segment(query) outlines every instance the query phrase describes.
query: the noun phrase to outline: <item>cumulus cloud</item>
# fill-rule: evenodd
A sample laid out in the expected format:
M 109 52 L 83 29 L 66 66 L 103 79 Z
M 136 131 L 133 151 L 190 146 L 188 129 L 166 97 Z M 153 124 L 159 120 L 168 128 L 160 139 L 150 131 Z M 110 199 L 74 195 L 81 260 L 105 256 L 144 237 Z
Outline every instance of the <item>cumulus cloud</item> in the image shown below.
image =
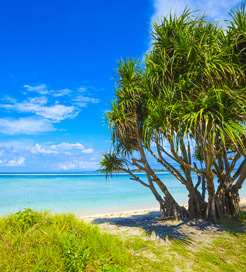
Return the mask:
M 86 92 L 86 88 L 84 87 L 80 87 L 79 89 L 78 87 L 78 92 Z
M 28 140 L 22 141 L 23 140 L 19 141 L 6 141 L 0 142 L 0 156 L 2 156 L 4 152 L 10 154 L 23 154 L 24 151 L 26 155 L 29 155 L 30 153 L 35 154 L 42 154 L 46 155 L 55 154 L 59 154 L 64 153 L 62 154 L 70 155 L 81 156 L 81 154 L 90 154 L 95 152 L 92 148 L 85 148 L 83 144 L 77 143 L 68 143 L 64 142 L 60 144 L 55 145 L 45 144 L 35 143 L 34 145 L 33 141 Z
M 74 117 L 78 114 L 78 110 L 73 106 L 67 106 L 59 104 L 51 105 L 53 106 L 48 106 L 47 103 L 48 101 L 46 97 L 37 97 L 33 98 L 30 98 L 27 100 L 19 103 L 15 101 L 10 104 L 0 104 L 0 107 L 10 110 L 14 110 L 19 112 L 28 113 L 33 113 L 39 116 L 41 116 L 48 119 L 52 119 L 54 121 L 60 121 L 65 119 Z
M 84 146 L 82 144 L 78 143 L 72 144 L 64 142 L 63 143 L 55 145 L 52 145 L 51 148 L 56 149 L 61 149 L 70 150 L 75 148 L 76 149 L 82 149 L 80 150 L 84 149 Z
M 73 91 L 69 89 L 64 89 L 60 90 L 52 90 L 51 93 L 54 97 L 59 97 L 71 94 Z
M 68 162 L 60 163 L 59 165 L 59 169 L 64 170 L 75 170 L 86 169 L 95 170 L 99 168 L 100 166 L 98 162 L 95 162 L 81 161 L 76 160 L 72 162 Z
M 77 116 L 83 107 L 87 107 L 89 103 L 99 103 L 99 99 L 91 97 L 86 88 L 82 87 L 79 88 L 75 91 L 65 88 L 56 90 L 49 90 L 46 84 L 42 84 L 33 86 L 27 84 L 23 86 L 26 90 L 25 95 L 27 95 L 31 92 L 37 93 L 41 96 L 32 97 L 28 97 L 24 100 L 20 101 L 14 98 L 6 96 L 0 100 L 0 110 L 5 108 L 5 111 L 14 111 L 25 114 L 29 114 L 30 117 L 22 117 L 18 119 L 8 118 L 0 118 L 0 133 L 12 135 L 15 134 L 25 134 L 29 135 L 41 133 L 55 130 L 53 124 L 69 118 L 73 118 Z M 93 152 L 93 150 L 84 148 L 81 152 L 87 154 Z M 67 99 L 63 99 L 65 95 Z
M 30 149 L 33 154 L 57 154 L 60 152 L 47 148 L 44 147 L 39 144 L 36 144 L 35 146 Z
M 26 140 L 20 140 L 2 141 L 0 143 L 0 147 L 3 152 L 7 154 L 23 154 L 23 152 L 28 151 L 31 149 L 29 148 L 33 146 L 33 144 L 32 140 L 24 139 Z
M 42 85 L 32 86 L 28 85 L 24 85 L 24 89 L 25 87 L 27 91 L 32 92 L 36 92 L 40 94 L 48 94 L 47 86 L 44 84 L 40 84 Z
M 78 96 L 72 100 L 76 103 L 74 104 L 84 107 L 84 105 L 87 106 L 87 103 L 99 103 L 99 99 L 94 98 L 80 95 Z
M 75 92 L 67 88 L 59 90 L 48 90 L 46 84 L 42 84 L 37 86 L 24 85 L 28 92 L 35 92 L 43 95 L 36 97 L 30 97 L 20 102 L 15 99 L 10 97 L 6 97 L 2 99 L 3 103 L 0 103 L 0 107 L 9 111 L 16 111 L 20 113 L 29 113 L 34 114 L 43 118 L 52 120 L 52 122 L 59 122 L 68 118 L 73 118 L 77 116 L 81 108 L 87 107 L 89 103 L 96 104 L 94 103 L 99 103 L 99 99 L 91 97 L 87 94 L 87 96 L 80 94 L 87 92 L 86 88 L 81 87 Z M 67 96 L 64 102 L 63 96 Z M 56 99 L 54 102 L 54 98 Z
M 0 118 L 0 132 L 4 134 L 10 135 L 19 134 L 32 135 L 46 132 L 55 130 L 52 123 L 48 120 L 39 118 L 32 117 L 29 117 L 25 118 L 21 118 L 17 119 L 9 118 Z
M 87 149 L 82 150 L 82 153 L 85 154 L 90 154 L 94 152 L 95 151 L 91 148 Z
M 77 93 L 89 93 L 86 87 L 81 87 L 76 90 L 78 91 L 74 91 L 70 89 L 66 88 L 59 90 L 52 90 L 54 89 L 48 90 L 46 84 L 42 84 L 37 86 L 24 85 L 24 89 L 25 87 L 27 91 L 31 92 L 35 92 L 40 94 L 44 94 L 55 97 L 71 96 L 73 93 L 73 99 L 70 101 L 77 102 L 79 102 L 74 104 L 76 104 L 81 103 L 82 107 L 87 106 L 87 103 L 99 103 L 99 99 L 94 98 L 89 96 L 80 95 L 76 96 Z M 90 86 L 87 88 L 95 90 L 95 88 L 91 86 Z
M 25 165 L 25 158 L 29 158 L 28 161 L 27 169 L 30 170 L 33 164 L 38 165 L 44 165 L 46 170 L 49 169 L 50 171 L 55 170 L 61 169 L 65 170 L 88 169 L 99 169 L 99 165 L 98 162 L 100 158 L 96 152 L 91 148 L 87 148 L 82 144 L 78 142 L 76 143 L 63 142 L 55 145 L 48 143 L 36 143 L 32 140 L 28 140 L 0 141 L 0 164 L 1 168 L 5 166 L 16 166 L 16 167 Z
M 58 105 L 44 107 L 40 107 L 35 109 L 34 112 L 37 115 L 42 116 L 46 118 L 51 119 L 55 121 L 60 121 L 69 118 L 71 118 L 76 117 L 79 111 L 73 106 L 68 106 L 62 105 L 56 104 Z
M 57 150 L 75 150 L 73 149 L 81 150 L 82 153 L 85 154 L 93 153 L 94 150 L 92 148 L 86 149 L 82 144 L 78 143 L 73 144 L 64 142 L 63 143 L 56 145 L 52 145 L 51 148 Z
M 10 167 L 17 166 L 24 166 L 25 164 L 25 159 L 24 157 L 20 157 L 19 159 L 10 160 L 4 159 L 5 160 L 0 160 L 0 166 L 12 166 Z
M 200 9 L 202 13 L 206 13 L 211 18 L 214 20 L 219 21 L 229 18 L 228 12 L 238 4 L 242 2 L 241 0 L 216 0 L 218 1 L 210 0 L 203 0 L 199 1 L 191 0 L 182 0 L 184 1 L 176 0 L 169 1 L 167 0 L 154 0 L 154 7 L 155 11 L 152 17 L 152 20 L 161 19 L 165 16 L 169 15 L 171 8 L 173 13 L 177 13 L 175 14 L 180 15 L 184 10 L 187 7 L 193 11 Z

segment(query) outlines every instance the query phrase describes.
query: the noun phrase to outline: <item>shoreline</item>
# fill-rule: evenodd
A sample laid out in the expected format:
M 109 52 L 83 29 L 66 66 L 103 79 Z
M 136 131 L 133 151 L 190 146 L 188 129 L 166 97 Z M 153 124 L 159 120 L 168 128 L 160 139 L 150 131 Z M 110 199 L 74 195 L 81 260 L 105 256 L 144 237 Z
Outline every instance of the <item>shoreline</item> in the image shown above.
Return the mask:
M 135 215 L 145 215 L 152 212 L 156 214 L 157 216 L 161 216 L 161 213 L 160 208 L 158 203 L 152 204 L 154 203 L 150 204 L 143 205 L 125 206 L 121 207 L 105 208 L 101 208 L 86 210 L 73 210 L 57 211 L 47 210 L 52 214 L 62 214 L 62 213 L 75 215 L 77 218 L 86 219 L 94 219 L 103 217 L 107 218 L 120 217 L 129 217 Z M 240 208 L 242 209 L 246 209 L 246 198 L 244 195 L 240 200 Z M 12 211 L 0 215 L 0 217 L 7 216 L 5 215 L 16 213 Z M 188 207 L 188 205 L 183 203 L 179 203 L 181 206 Z M 40 211 L 46 211 L 47 209 L 35 209 L 33 210 Z M 21 209 L 24 210 L 25 208 Z
M 82 219 L 94 219 L 104 217 L 110 218 L 115 217 L 129 217 L 133 215 L 145 215 L 148 213 L 154 212 L 157 214 L 161 215 L 160 209 L 158 204 L 151 204 L 153 205 L 139 206 L 126 207 L 118 208 L 104 209 L 100 209 L 88 211 L 73 211 L 67 212 L 73 214 L 77 217 L 81 218 Z M 246 198 L 241 198 L 240 203 L 240 208 L 245 209 L 246 207 Z M 186 205 L 182 205 L 186 207 L 188 206 Z
M 93 218 L 105 216 L 112 216 L 126 214 L 136 214 L 154 211 L 160 211 L 160 209 L 158 203 L 155 204 L 143 205 L 142 205 L 126 207 L 110 208 L 111 209 L 107 208 L 90 210 L 72 211 L 67 212 L 73 214 L 77 217 L 82 218 Z

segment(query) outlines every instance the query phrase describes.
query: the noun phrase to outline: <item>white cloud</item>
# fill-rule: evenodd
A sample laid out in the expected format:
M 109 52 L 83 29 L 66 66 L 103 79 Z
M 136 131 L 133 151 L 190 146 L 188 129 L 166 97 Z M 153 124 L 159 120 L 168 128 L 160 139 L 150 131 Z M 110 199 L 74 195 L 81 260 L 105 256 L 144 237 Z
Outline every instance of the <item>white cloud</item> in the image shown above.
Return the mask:
M 4 96 L 6 97 L 2 98 L 2 101 L 5 101 L 12 104 L 12 103 L 16 103 L 16 99 L 8 96 Z
M 6 153 L 16 152 L 20 151 L 23 152 L 25 150 L 29 150 L 32 145 L 33 147 L 33 143 L 32 140 L 24 139 L 26 140 L 22 140 L 16 141 L 17 140 L 8 141 L 4 141 L 0 142 L 0 148 Z
M 32 92 L 36 92 L 40 94 L 48 94 L 47 86 L 44 84 L 43 84 L 36 86 L 24 85 L 24 86 L 27 90 L 28 91 Z
M 92 104 L 99 103 L 100 100 L 92 97 L 89 97 L 80 95 L 75 98 L 71 100 L 77 105 L 81 107 L 87 107 L 87 104 L 90 103 L 94 103 Z
M 180 15 L 187 6 L 191 11 L 200 9 L 202 13 L 204 13 L 214 20 L 220 21 L 229 18 L 228 12 L 238 4 L 242 2 L 241 0 L 203 0 L 199 1 L 191 0 L 182 0 L 184 1 L 176 0 L 169 1 L 167 0 L 154 0 L 154 7 L 155 11 L 153 17 L 152 15 L 152 20 L 161 19 L 165 16 L 169 15 L 171 9 L 172 7 L 172 13 L 177 13 L 175 14 Z
M 67 170 L 80 169 L 98 169 L 99 167 L 98 161 L 100 160 L 100 156 L 98 157 L 96 152 L 91 148 L 85 148 L 85 146 L 79 142 L 75 143 L 63 142 L 56 145 L 52 144 L 49 142 L 34 142 L 33 140 L 23 137 L 26 139 L 18 140 L 0 141 L 0 164 L 1 168 L 6 167 L 7 172 L 7 167 L 14 166 L 18 167 L 24 165 L 25 162 L 28 161 L 28 165 L 26 162 L 26 171 L 33 171 L 42 169 L 46 171 L 56 171 L 59 169 Z
M 71 95 L 74 91 L 66 88 L 58 90 L 49 90 L 45 84 L 42 84 L 37 86 L 25 85 L 24 86 L 28 92 L 35 92 L 42 95 L 35 97 L 31 97 L 19 102 L 17 99 L 5 96 L 0 103 L 0 110 L 4 109 L 7 111 L 15 111 L 20 114 L 22 113 L 32 115 L 29 117 L 21 117 L 18 119 L 3 117 L 5 118 L 0 118 L 0 133 L 11 135 L 18 134 L 22 134 L 31 135 L 55 130 L 53 123 L 60 122 L 66 119 L 76 117 L 79 113 L 81 107 L 86 107 L 90 103 L 98 103 L 99 99 L 87 96 L 79 95 L 77 93 L 82 93 L 87 91 L 86 88 L 82 87 L 76 90 L 77 95 Z M 93 153 L 93 149 L 87 149 L 83 148 L 81 152 L 85 154 Z M 62 97 L 67 95 L 66 100 Z M 56 96 L 57 101 L 53 101 Z
M 80 87 L 79 89 L 78 87 L 78 92 L 86 92 L 86 88 L 84 87 Z
M 67 106 L 56 104 L 58 105 L 36 108 L 36 110 L 34 111 L 36 115 L 42 116 L 49 119 L 53 119 L 55 121 L 60 121 L 68 118 L 72 118 L 76 116 L 77 116 L 78 112 L 74 106 Z
M 81 161 L 76 160 L 72 162 L 67 162 L 61 163 L 59 164 L 59 168 L 66 171 L 67 170 L 73 170 L 78 169 L 76 170 L 83 169 L 89 169 L 94 170 L 99 168 L 100 166 L 98 162 L 95 162 Z
M 82 153 L 85 154 L 90 154 L 94 152 L 95 151 L 91 148 L 87 149 L 82 150 Z
M 80 143 L 72 144 L 64 142 L 63 143 L 56 145 L 52 145 L 51 148 L 56 149 L 70 150 L 73 149 L 82 149 L 80 150 L 84 149 L 84 146 L 81 144 Z
M 94 150 L 92 148 L 86 149 L 85 148 L 82 144 L 78 143 L 73 144 L 64 142 L 63 143 L 56 145 L 52 145 L 51 147 L 52 149 L 61 150 L 75 150 L 73 149 L 82 150 L 80 151 L 84 154 L 89 154 L 94 152 Z
M 65 119 L 74 117 L 78 114 L 78 110 L 73 106 L 67 106 L 59 104 L 56 104 L 52 106 L 47 106 L 48 101 L 46 97 L 37 97 L 33 98 L 30 98 L 26 101 L 24 101 L 20 103 L 14 102 L 11 104 L 0 104 L 0 107 L 8 109 L 15 110 L 19 112 L 28 113 L 33 113 L 39 116 L 41 116 L 48 119 L 52 119 L 54 121 L 61 121 Z
M 207 15 L 217 21 L 221 21 L 229 18 L 228 12 L 232 9 L 237 5 L 243 1 L 239 0 L 219 0 L 215 1 L 209 0 L 208 1 L 196 2 L 197 6 L 197 8 L 204 10 Z
M 47 155 L 52 154 L 60 154 L 62 153 L 70 156 L 74 155 L 75 156 L 81 156 L 81 154 L 90 154 L 95 152 L 92 148 L 85 148 L 83 144 L 78 143 L 72 144 L 74 143 L 68 143 L 64 142 L 60 144 L 55 145 L 45 144 L 36 143 L 34 144 L 32 140 L 21 140 L 19 141 L 6 141 L 0 142 L 0 157 L 1 155 L 2 157 L 3 153 L 10 154 L 22 154 L 29 155 L 30 153 L 35 154 L 43 154 Z
M 26 118 L 21 118 L 17 119 L 9 118 L 0 118 L 0 132 L 4 134 L 12 135 L 17 134 L 22 134 L 31 135 L 50 131 L 54 131 L 55 129 L 50 121 L 45 119 L 30 117 Z
M 51 94 L 52 92 L 54 97 L 59 97 L 63 96 L 68 95 L 73 92 L 72 90 L 68 89 L 64 89 L 60 90 L 53 90 L 52 89 Z
M 0 166 L 12 166 L 10 167 L 17 166 L 24 166 L 25 164 L 25 159 L 24 157 L 20 157 L 19 159 L 10 160 L 4 159 L 5 160 L 0 160 Z
M 2 103 L 0 103 L 0 108 L 16 111 L 20 113 L 31 113 L 44 118 L 52 120 L 52 122 L 59 122 L 68 118 L 73 118 L 77 116 L 80 111 L 80 108 L 87 107 L 89 103 L 99 103 L 99 99 L 88 96 L 81 95 L 77 95 L 76 94 L 88 91 L 83 87 L 79 88 L 75 95 L 74 91 L 66 88 L 58 90 L 48 90 L 46 84 L 42 84 L 37 86 L 24 85 L 28 92 L 35 92 L 43 95 L 46 94 L 46 96 L 30 97 L 23 101 L 19 102 L 15 99 L 7 96 L 2 99 Z M 65 102 L 63 96 L 67 96 Z M 55 97 L 58 101 L 53 101 Z
M 35 146 L 31 148 L 31 152 L 34 154 L 58 154 L 58 151 L 57 151 L 47 148 L 44 147 L 39 144 L 36 144 Z

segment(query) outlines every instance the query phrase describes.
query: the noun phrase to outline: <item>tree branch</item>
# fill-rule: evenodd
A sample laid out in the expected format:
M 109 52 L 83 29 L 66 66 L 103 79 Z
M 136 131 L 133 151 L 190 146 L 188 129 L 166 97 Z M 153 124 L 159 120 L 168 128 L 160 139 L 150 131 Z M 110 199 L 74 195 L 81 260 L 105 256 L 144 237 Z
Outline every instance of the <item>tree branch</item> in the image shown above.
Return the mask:
M 127 169 L 119 167 L 119 170 L 121 170 L 131 175 L 133 177 L 129 179 L 134 180 L 138 182 L 144 186 L 150 188 L 150 186 L 141 180 L 140 179 L 140 178 L 136 176 L 131 172 L 129 168 Z
M 176 169 L 163 158 L 160 151 L 159 146 L 158 144 L 157 147 L 158 154 L 160 158 L 159 158 L 154 154 L 152 150 L 148 149 L 148 150 L 151 154 L 152 156 L 156 158 L 156 160 L 160 163 L 172 174 L 183 184 L 186 185 L 186 181 L 177 169 Z
M 229 170 L 227 175 L 226 173 L 226 177 L 229 177 L 234 168 L 236 164 L 236 163 L 241 156 L 240 152 L 237 152 L 237 153 L 234 158 L 231 164 Z
M 171 139 L 168 139 L 169 143 L 170 143 L 171 151 L 174 156 L 176 159 L 176 161 L 185 167 L 186 167 L 195 172 L 203 175 L 205 174 L 204 171 L 202 171 L 198 169 L 197 169 L 191 165 L 187 163 L 182 159 L 178 156 L 175 150 L 173 142 Z
M 246 160 L 245 158 L 236 172 L 230 179 L 230 184 L 232 184 L 240 175 L 243 170 L 244 167 L 245 169 L 246 165 Z
M 246 160 L 244 160 L 242 164 L 242 169 L 241 167 L 240 175 L 235 185 L 234 185 L 237 190 L 241 189 L 242 185 L 245 180 L 246 176 Z

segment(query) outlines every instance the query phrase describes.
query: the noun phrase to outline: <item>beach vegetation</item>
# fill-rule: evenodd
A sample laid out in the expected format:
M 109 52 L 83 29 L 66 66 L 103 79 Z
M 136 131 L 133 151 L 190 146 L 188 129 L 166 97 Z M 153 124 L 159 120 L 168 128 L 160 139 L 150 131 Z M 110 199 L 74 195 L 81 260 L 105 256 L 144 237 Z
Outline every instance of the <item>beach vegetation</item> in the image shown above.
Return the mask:
M 187 237 L 182 239 L 176 238 L 171 235 L 167 237 L 159 237 L 134 235 L 130 233 L 122 235 L 120 231 L 115 235 L 100 231 L 99 226 L 84 222 L 80 219 L 70 214 L 51 214 L 47 212 L 39 212 L 27 209 L 21 212 L 0 217 L 0 271 L 25 271 L 29 272 L 60 271 L 75 272 L 86 271 L 109 272 L 144 271 L 246 271 L 246 261 L 245 254 L 246 250 L 245 217 L 245 212 L 240 214 L 240 220 L 224 219 L 223 224 L 227 231 L 212 233 L 208 233 L 198 241 Z
M 83 221 L 76 219 L 74 215 L 68 215 L 62 214 L 52 215 L 47 212 L 37 212 L 27 208 L 26 210 L 0 218 L 0 271 L 68 271 L 72 272 L 83 271 L 103 271 L 108 272 L 119 271 L 126 271 L 121 268 L 126 266 L 132 262 L 132 256 L 129 249 L 129 244 L 114 236 L 107 233 L 101 233 L 97 226 L 84 223 Z
M 103 170 L 108 176 L 118 170 L 128 173 L 131 179 L 141 184 L 150 190 L 158 201 L 163 212 L 163 218 L 171 218 L 182 219 L 188 217 L 201 217 L 214 220 L 226 216 L 239 217 L 239 192 L 246 177 L 246 132 L 245 128 L 246 114 L 246 101 L 245 90 L 246 76 L 245 72 L 246 56 L 246 14 L 245 3 L 241 6 L 230 12 L 230 19 L 225 27 L 220 26 L 217 22 L 209 21 L 205 15 L 200 15 L 187 9 L 179 16 L 171 15 L 153 23 L 151 32 L 152 44 L 150 51 L 146 53 L 143 61 L 127 58 L 119 60 L 115 77 L 116 81 L 115 98 L 111 103 L 111 109 L 105 115 L 105 120 L 112 132 L 112 150 L 104 154 L 101 163 Z M 188 208 L 181 206 L 175 199 L 166 185 L 165 178 L 161 179 L 153 169 L 150 162 L 154 159 L 160 167 L 170 172 L 182 185 L 188 196 Z M 132 166 L 146 173 L 147 181 L 143 180 L 132 170 Z M 182 173 L 174 165 L 178 166 Z

